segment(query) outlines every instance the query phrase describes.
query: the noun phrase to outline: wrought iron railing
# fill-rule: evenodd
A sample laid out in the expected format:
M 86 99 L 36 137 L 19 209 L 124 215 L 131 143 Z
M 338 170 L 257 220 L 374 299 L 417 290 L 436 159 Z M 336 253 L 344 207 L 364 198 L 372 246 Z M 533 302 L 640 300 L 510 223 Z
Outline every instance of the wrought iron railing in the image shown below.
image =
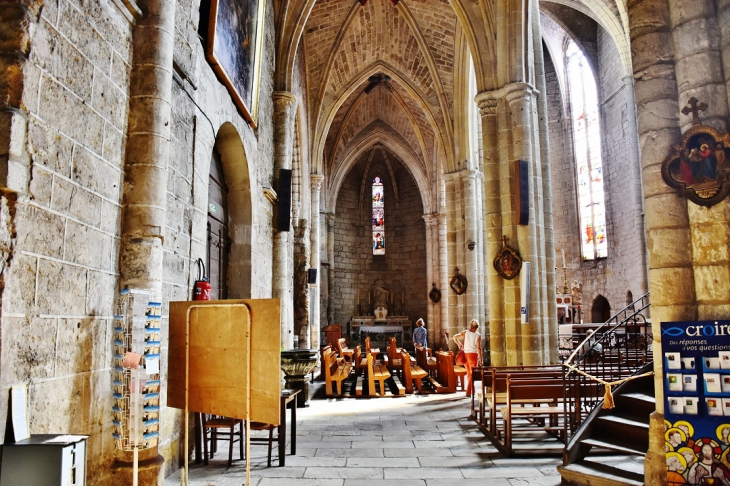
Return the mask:
M 571 404 L 574 409 L 565 424 L 565 433 L 566 443 L 596 406 L 602 402 L 606 393 L 606 383 L 612 383 L 630 377 L 652 360 L 651 348 L 652 344 L 651 327 L 642 312 L 650 306 L 648 292 L 600 325 L 592 324 L 574 325 L 569 342 L 572 349 L 568 349 L 565 336 L 561 340 L 561 355 L 564 359 L 563 363 L 566 367 L 564 376 L 565 402 Z

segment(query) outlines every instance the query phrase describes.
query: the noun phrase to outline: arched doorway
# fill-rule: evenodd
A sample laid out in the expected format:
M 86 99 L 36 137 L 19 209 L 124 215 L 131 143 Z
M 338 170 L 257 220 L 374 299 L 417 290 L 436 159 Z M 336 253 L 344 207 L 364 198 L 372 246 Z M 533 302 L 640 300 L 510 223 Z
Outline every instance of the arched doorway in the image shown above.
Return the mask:
M 603 295 L 598 295 L 594 301 L 591 311 L 592 321 L 594 323 L 601 323 L 605 322 L 610 319 L 611 315 L 610 305 L 607 299 Z
M 212 300 L 224 299 L 228 298 L 228 269 L 230 245 L 228 234 L 228 192 L 220 154 L 214 148 L 210 166 L 208 190 L 207 243 L 207 263 L 210 279 Z
M 252 260 L 253 237 L 252 222 L 252 194 L 249 167 L 241 138 L 236 129 L 231 123 L 225 123 L 219 128 L 214 147 L 214 153 L 220 154 L 218 169 L 214 169 L 215 159 L 211 161 L 211 178 L 214 173 L 221 174 L 216 177 L 222 186 L 210 179 L 209 191 L 213 191 L 212 186 L 217 185 L 224 188 L 225 211 L 228 240 L 228 252 L 222 251 L 221 254 L 227 254 L 225 273 L 227 277 L 223 280 L 227 281 L 225 297 L 231 299 L 244 299 L 252 297 L 252 276 L 255 271 L 253 267 L 258 264 Z

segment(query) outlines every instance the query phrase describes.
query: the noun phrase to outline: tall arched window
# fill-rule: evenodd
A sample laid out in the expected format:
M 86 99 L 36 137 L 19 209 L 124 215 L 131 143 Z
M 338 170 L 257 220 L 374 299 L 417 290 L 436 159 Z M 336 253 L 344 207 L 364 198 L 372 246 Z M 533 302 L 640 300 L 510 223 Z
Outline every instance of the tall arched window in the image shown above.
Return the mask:
M 379 177 L 375 177 L 372 184 L 372 218 L 373 240 L 373 255 L 385 255 L 385 242 L 384 219 L 384 185 L 382 181 Z
M 598 102 L 596 82 L 587 60 L 576 43 L 571 40 L 566 51 L 567 65 L 577 173 L 579 215 L 581 231 L 582 252 L 584 260 L 591 260 L 607 257 L 607 240 L 605 204 L 604 197 Z

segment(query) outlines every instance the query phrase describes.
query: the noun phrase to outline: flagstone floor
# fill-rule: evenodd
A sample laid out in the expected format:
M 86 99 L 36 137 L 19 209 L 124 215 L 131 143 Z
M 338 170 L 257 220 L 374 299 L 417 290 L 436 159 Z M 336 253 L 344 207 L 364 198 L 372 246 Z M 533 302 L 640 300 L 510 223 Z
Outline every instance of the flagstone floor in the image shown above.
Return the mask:
M 560 464 L 560 457 L 509 458 L 498 452 L 469 417 L 469 401 L 462 393 L 450 395 L 413 395 L 395 398 L 348 399 L 311 399 L 309 408 L 300 408 L 297 412 L 297 450 L 295 456 L 287 455 L 285 467 L 277 467 L 276 449 L 274 449 L 271 469 L 266 466 L 267 447 L 259 445 L 252 446 L 251 486 L 478 486 L 559 486 L 561 479 L 555 467 Z M 227 469 L 227 444 L 221 443 L 215 458 L 207 466 L 191 464 L 188 484 L 195 486 L 239 486 L 245 484 L 246 472 L 245 461 L 237 461 L 237 443 L 234 449 L 234 463 Z M 167 478 L 167 486 L 179 486 L 179 471 Z

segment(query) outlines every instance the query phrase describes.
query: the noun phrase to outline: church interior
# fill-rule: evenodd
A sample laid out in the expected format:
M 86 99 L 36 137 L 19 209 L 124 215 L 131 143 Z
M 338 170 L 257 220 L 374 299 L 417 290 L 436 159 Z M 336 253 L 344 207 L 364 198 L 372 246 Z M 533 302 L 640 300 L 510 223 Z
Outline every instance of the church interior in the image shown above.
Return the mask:
M 18 410 L 25 410 L 28 433 L 86 435 L 86 484 L 131 484 L 139 463 L 140 484 L 161 484 L 193 458 L 193 426 L 184 409 L 169 405 L 182 357 L 171 303 L 204 299 L 242 302 L 277 299 L 278 319 L 267 320 L 276 395 L 285 383 L 277 362 L 290 351 L 310 351 L 325 376 L 324 346 L 355 371 L 354 351 L 366 354 L 364 338 L 386 358 L 388 375 L 404 375 L 385 350 L 391 346 L 410 352 L 416 370 L 415 322 L 423 318 L 429 352 L 458 353 L 453 337 L 477 320 L 483 364 L 474 394 L 487 403 L 486 367 L 548 367 L 580 390 L 599 389 L 597 402 L 627 403 L 617 387 L 649 387 L 653 400 L 642 419 L 646 430 L 640 452 L 643 484 L 701 484 L 701 470 L 730 482 L 729 442 L 712 407 L 728 390 L 712 387 L 724 353 L 722 322 L 730 316 L 730 152 L 730 0 L 0 0 L 0 418 L 5 444 L 18 434 Z M 146 445 L 132 454 L 117 434 L 128 403 L 117 397 L 118 387 L 129 386 L 139 364 L 148 370 L 145 392 L 155 394 Z M 121 302 L 139 301 L 139 291 L 149 296 L 143 347 L 132 366 L 122 352 Z M 462 405 L 503 449 L 507 434 L 495 431 L 497 405 Z M 681 348 L 664 323 L 696 323 L 706 351 Z M 638 332 L 635 344 L 615 353 L 622 364 L 607 357 L 620 340 Z M 697 414 L 696 432 L 670 433 Z M 704 386 L 676 391 L 672 376 Z M 691 355 L 698 372 L 678 374 Z M 711 439 L 699 439 L 699 429 L 713 426 Z M 350 352 L 334 348 L 341 337 Z

